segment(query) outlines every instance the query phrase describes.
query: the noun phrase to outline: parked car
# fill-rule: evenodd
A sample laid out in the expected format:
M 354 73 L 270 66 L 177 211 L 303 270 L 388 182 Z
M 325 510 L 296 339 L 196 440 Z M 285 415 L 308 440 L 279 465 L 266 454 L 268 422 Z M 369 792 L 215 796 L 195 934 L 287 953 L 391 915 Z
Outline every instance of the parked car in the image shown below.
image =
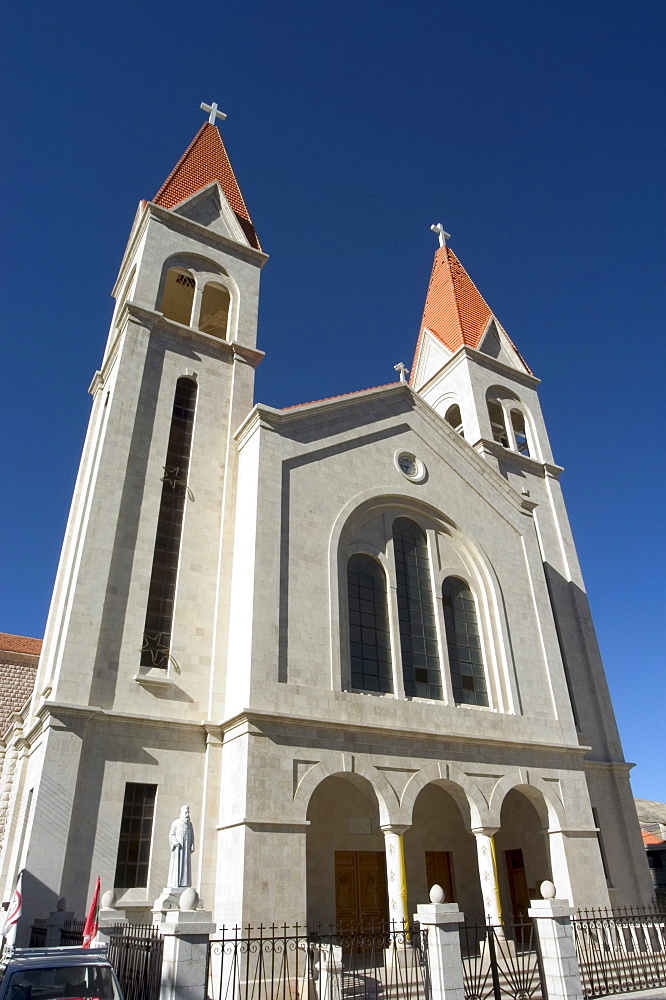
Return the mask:
M 114 971 L 107 958 L 106 946 L 86 949 L 79 947 L 16 948 L 1 960 L 0 967 L 0 1000 L 124 1000 Z

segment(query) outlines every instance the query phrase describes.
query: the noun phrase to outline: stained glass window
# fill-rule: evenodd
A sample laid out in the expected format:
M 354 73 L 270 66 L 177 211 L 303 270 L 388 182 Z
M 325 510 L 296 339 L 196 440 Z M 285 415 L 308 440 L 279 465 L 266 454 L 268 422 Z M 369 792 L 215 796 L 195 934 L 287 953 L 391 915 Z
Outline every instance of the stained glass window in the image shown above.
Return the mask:
M 445 580 L 442 587 L 443 605 L 449 659 L 454 699 L 457 704 L 489 705 L 480 634 L 474 598 L 467 584 L 458 579 L 450 577 Z
M 360 554 L 351 557 L 347 565 L 351 683 L 352 688 L 386 693 L 393 692 L 392 667 L 385 574 L 377 561 L 366 555 Z
M 407 518 L 397 518 L 393 526 L 393 534 L 397 587 L 397 596 L 403 677 L 405 693 L 409 698 L 415 696 L 433 699 L 443 699 L 434 606 L 430 581 L 429 561 L 425 534 L 419 526 Z

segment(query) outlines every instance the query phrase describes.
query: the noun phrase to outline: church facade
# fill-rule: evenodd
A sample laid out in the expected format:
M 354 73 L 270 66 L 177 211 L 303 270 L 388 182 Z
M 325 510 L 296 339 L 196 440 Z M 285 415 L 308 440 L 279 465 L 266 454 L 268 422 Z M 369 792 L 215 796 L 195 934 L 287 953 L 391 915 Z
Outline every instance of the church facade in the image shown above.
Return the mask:
M 7 801 L 0 861 L 5 900 L 23 868 L 25 926 L 54 909 L 60 895 L 81 916 L 97 874 L 132 920 L 144 921 L 169 880 L 171 824 L 187 804 L 195 837 L 190 878 L 219 924 L 364 923 L 407 917 L 437 881 L 471 918 L 523 912 L 545 878 L 576 906 L 649 903 L 652 892 L 622 752 L 554 460 L 539 405 L 536 379 L 440 233 L 410 380 L 281 410 L 253 403 L 259 281 L 266 260 L 216 125 L 204 124 L 152 202 L 140 203 L 115 288 L 116 306 L 102 363 L 92 382 L 93 407 L 53 596 L 33 699 L 5 735 L 1 796 Z

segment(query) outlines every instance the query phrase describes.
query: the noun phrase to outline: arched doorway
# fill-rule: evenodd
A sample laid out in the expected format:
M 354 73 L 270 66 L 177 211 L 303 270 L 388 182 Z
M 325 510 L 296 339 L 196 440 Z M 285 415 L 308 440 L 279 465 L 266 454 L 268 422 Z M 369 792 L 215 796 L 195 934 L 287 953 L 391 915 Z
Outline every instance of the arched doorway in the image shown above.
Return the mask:
M 480 885 L 475 838 L 469 830 L 469 814 L 465 804 L 464 793 L 460 788 L 459 797 L 467 814 L 465 817 L 456 799 L 446 788 L 431 782 L 421 790 L 414 803 L 411 828 L 405 833 L 404 840 L 409 904 L 410 912 L 415 912 L 416 904 L 429 902 L 429 890 L 435 882 L 443 887 L 447 903 L 455 901 L 468 918 L 483 917 L 483 902 Z
M 351 775 L 330 775 L 320 783 L 312 794 L 307 811 L 307 818 L 310 823 L 306 834 L 307 882 L 307 917 L 309 927 L 334 925 L 344 930 L 384 926 L 388 921 L 388 904 L 386 886 L 385 840 L 380 825 L 378 802 L 371 784 L 363 777 Z
M 515 787 L 508 792 L 502 804 L 500 816 L 501 826 L 495 837 L 498 876 L 503 915 L 526 919 L 530 899 L 540 898 L 539 887 L 543 880 L 552 880 L 552 873 L 548 840 L 548 816 L 546 804 L 540 793 L 531 788 L 527 791 Z

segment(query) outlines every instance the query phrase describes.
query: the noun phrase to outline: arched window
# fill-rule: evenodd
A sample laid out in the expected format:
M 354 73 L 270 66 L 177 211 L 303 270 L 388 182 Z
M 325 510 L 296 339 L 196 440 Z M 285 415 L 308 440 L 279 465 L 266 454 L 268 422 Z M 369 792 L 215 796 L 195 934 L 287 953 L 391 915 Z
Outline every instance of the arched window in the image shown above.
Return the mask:
M 168 668 L 170 655 L 172 623 L 184 510 L 188 491 L 187 482 L 197 389 L 196 383 L 190 378 L 184 377 L 177 380 L 164 472 L 145 624 L 140 662 L 142 666 Z
M 195 287 L 195 280 L 188 272 L 180 268 L 172 268 L 167 272 L 162 301 L 162 312 L 165 317 L 186 325 L 190 325 Z
M 204 288 L 202 298 L 199 323 L 199 330 L 224 339 L 227 333 L 230 299 L 229 291 L 224 287 L 215 283 L 208 283 Z
M 499 443 L 505 448 L 509 449 L 509 440 L 506 428 L 503 409 L 500 403 L 494 399 L 489 399 L 487 403 L 492 432 L 493 436 L 493 440 Z
M 514 409 L 511 412 L 511 421 L 516 443 L 516 447 L 519 453 L 529 457 L 530 455 L 526 431 L 525 420 L 523 413 L 520 410 Z
M 351 688 L 386 693 L 392 692 L 392 665 L 385 575 L 380 565 L 368 555 L 356 554 L 349 559 L 347 566 L 351 680 Z
M 454 429 L 460 436 L 464 438 L 464 432 L 460 409 L 457 404 L 452 404 L 445 413 L 445 419 Z
M 456 704 L 470 704 L 488 706 L 488 696 L 479 629 L 474 598 L 467 584 L 458 579 L 451 577 L 445 580 L 442 587 L 443 606 L 453 693 Z
M 437 699 L 443 699 L 434 608 L 430 580 L 429 563 L 425 533 L 413 521 L 402 517 L 395 520 L 393 529 L 399 622 L 404 689 L 406 695 Z

